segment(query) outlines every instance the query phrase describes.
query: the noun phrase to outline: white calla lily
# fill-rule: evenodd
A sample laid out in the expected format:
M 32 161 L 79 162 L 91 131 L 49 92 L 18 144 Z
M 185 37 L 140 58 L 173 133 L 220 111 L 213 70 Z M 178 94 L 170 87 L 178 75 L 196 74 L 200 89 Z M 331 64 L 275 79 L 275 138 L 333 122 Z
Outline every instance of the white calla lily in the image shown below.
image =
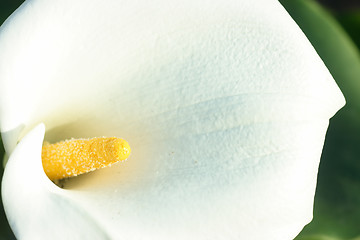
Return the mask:
M 207 2 L 200 0 L 109 1 L 91 0 L 28 0 L 2 27 L 0 34 L 0 66 L 1 128 L 5 146 L 10 156 L 3 178 L 3 200 L 8 219 L 17 237 L 43 239 L 90 239 L 156 239 L 293 239 L 311 219 L 318 164 L 329 118 L 345 103 L 342 95 L 329 73 L 304 35 L 276 0 L 236 0 Z M 47 180 L 41 166 L 41 147 L 45 131 L 42 122 L 46 125 L 45 139 L 52 142 L 74 137 L 117 136 L 127 139 L 133 151 L 129 161 L 72 179 L 62 190 Z

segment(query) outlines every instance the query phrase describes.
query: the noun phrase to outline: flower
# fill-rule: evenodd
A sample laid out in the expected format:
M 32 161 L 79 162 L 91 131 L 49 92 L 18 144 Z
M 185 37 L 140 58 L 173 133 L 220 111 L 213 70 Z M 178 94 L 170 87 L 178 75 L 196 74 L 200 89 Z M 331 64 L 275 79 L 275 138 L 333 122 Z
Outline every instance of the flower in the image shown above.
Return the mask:
M 311 219 L 318 164 L 329 118 L 344 104 L 344 99 L 331 76 L 303 34 L 277 1 L 230 0 L 225 2 L 218 0 L 204 3 L 200 0 L 110 1 L 29 0 L 0 29 L 0 101 L 1 131 L 9 158 L 3 177 L 3 201 L 10 224 L 18 238 L 55 239 L 293 239 Z M 128 140 L 133 151 L 129 161 L 73 179 L 66 184 L 65 189 L 58 188 L 44 174 L 41 164 L 41 148 L 44 137 L 48 141 L 55 141 L 73 137 L 118 136 Z

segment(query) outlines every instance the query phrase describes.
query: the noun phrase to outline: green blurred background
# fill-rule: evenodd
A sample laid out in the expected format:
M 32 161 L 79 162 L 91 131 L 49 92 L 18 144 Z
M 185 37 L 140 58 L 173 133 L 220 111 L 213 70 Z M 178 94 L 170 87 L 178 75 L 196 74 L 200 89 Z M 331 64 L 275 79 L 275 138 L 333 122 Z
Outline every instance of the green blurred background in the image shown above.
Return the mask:
M 279 0 L 302 29 L 325 63 L 343 92 L 348 104 L 331 120 L 320 165 L 313 220 L 299 235 L 295 240 L 360 240 L 360 56 L 359 52 L 360 44 L 360 0 Z M 21 0 L 0 0 L 0 25 L 23 1 Z M 0 207 L 0 240 L 15 239 L 7 222 L 1 202 Z M 0 141 L 0 158 L 4 151 Z M 2 163 L 0 169 L 0 178 L 3 174 Z

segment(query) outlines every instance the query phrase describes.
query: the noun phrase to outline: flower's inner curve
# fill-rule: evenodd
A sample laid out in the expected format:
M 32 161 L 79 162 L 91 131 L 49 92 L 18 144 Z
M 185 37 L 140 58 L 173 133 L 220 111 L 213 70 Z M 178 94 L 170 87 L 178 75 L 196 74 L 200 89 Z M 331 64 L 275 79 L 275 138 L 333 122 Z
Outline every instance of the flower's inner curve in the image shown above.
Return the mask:
M 125 140 L 114 137 L 107 138 L 101 137 L 102 138 L 82 139 L 74 139 L 63 141 L 54 144 L 44 143 L 42 150 L 42 161 L 44 170 L 48 177 L 53 181 L 74 176 L 96 170 L 96 169 L 103 168 L 117 162 L 126 160 L 130 154 L 131 150 L 129 145 Z

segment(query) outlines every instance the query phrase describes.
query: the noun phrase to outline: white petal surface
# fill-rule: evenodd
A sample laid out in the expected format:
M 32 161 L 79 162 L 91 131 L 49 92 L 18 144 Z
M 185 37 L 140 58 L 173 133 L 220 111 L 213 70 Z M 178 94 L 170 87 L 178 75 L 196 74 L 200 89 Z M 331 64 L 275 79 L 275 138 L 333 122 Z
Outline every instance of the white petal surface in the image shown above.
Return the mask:
M 35 0 L 27 2 L 0 31 L 0 67 L 1 127 L 8 139 L 9 150 L 16 143 L 18 130 L 23 128 L 22 135 L 41 121 L 48 127 L 45 138 L 50 141 L 73 137 L 115 136 L 124 137 L 134 149 L 129 161 L 75 179 L 67 184 L 68 195 L 74 203 L 82 206 L 104 229 L 109 236 L 116 239 L 292 239 L 311 218 L 318 163 L 329 118 L 344 104 L 342 95 L 325 67 L 307 40 L 277 1 L 262 0 L 210 1 L 191 0 L 177 1 L 106 1 Z M 63 218 L 53 218 L 54 222 L 61 222 Z M 21 214 L 12 219 L 22 219 Z

